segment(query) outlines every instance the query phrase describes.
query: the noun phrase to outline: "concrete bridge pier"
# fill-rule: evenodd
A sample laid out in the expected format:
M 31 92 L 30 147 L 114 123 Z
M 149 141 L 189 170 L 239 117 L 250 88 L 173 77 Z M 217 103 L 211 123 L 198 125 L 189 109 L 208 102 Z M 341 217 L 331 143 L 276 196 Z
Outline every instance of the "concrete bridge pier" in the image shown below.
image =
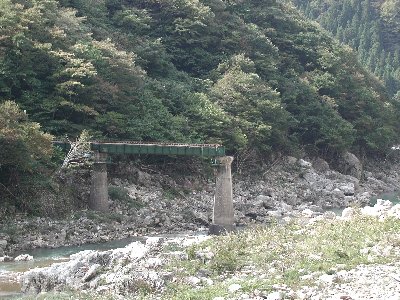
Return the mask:
M 95 152 L 95 160 L 92 167 L 91 184 L 90 196 L 89 203 L 89 209 L 104 212 L 109 212 L 108 191 L 107 168 L 106 162 L 107 158 L 107 153 L 103 153 Z
M 213 220 L 211 225 L 209 229 L 209 234 L 220 234 L 233 231 L 235 229 L 234 222 L 233 199 L 232 185 L 231 164 L 234 157 L 226 156 L 217 158 L 218 165 L 217 168 L 216 183 L 214 200 L 213 213 Z

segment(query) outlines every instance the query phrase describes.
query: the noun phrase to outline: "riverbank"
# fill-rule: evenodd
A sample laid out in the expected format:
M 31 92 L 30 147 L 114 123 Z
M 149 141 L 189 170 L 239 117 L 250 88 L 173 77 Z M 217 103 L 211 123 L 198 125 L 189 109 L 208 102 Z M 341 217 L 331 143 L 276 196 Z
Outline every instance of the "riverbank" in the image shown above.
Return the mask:
M 211 224 L 214 187 L 213 179 L 205 180 L 194 176 L 182 177 L 155 172 L 146 172 L 130 166 L 123 166 L 124 170 L 119 170 L 114 177 L 110 177 L 110 189 L 111 211 L 107 213 L 99 213 L 85 210 L 76 212 L 61 220 L 46 218 L 28 218 L 21 216 L 1 221 L 0 240 L 0 256 L 15 256 L 26 250 L 36 248 L 52 248 L 68 245 L 76 245 L 102 242 L 142 235 L 185 232 L 205 229 Z M 294 217 L 306 212 L 311 216 L 319 214 L 325 210 L 351 206 L 363 206 L 369 203 L 374 195 L 400 190 L 399 165 L 390 162 L 365 165 L 362 178 L 357 178 L 351 175 L 345 175 L 331 169 L 325 161 L 318 159 L 309 161 L 290 157 L 283 157 L 264 169 L 257 175 L 246 175 L 234 174 L 234 196 L 235 222 L 237 226 L 244 226 L 270 223 L 277 218 Z
M 388 201 L 379 201 L 375 206 L 361 209 L 347 208 L 339 218 L 329 213 L 314 217 L 305 214 L 298 218 L 263 226 L 255 226 L 238 233 L 221 237 L 193 236 L 178 238 L 148 238 L 144 243 L 134 242 L 123 248 L 105 251 L 84 251 L 71 256 L 69 261 L 30 271 L 21 276 L 22 289 L 26 294 L 48 296 L 52 299 L 65 299 L 69 297 L 91 299 L 123 299 L 202 300 L 321 299 L 399 299 L 397 286 L 400 275 L 400 247 L 400 204 L 395 206 Z

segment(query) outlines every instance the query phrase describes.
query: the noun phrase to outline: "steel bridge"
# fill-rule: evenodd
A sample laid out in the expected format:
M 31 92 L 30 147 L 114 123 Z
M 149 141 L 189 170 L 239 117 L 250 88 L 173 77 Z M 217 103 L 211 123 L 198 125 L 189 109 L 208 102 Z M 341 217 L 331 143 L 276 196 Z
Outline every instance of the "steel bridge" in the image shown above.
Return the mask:
M 91 151 L 109 154 L 138 154 L 161 155 L 176 155 L 191 156 L 214 157 L 220 157 L 225 156 L 225 148 L 219 144 L 195 144 L 173 143 L 140 142 L 130 141 L 89 141 Z M 53 145 L 58 146 L 67 152 L 71 146 L 70 142 L 64 141 L 53 141 Z
M 225 149 L 222 145 L 216 144 L 193 144 L 171 143 L 155 143 L 143 142 L 121 141 L 90 141 L 90 150 L 96 154 L 92 168 L 90 197 L 89 202 L 89 208 L 94 210 L 106 212 L 109 211 L 109 205 L 107 171 L 107 156 L 110 154 L 132 154 L 159 155 L 198 156 L 210 158 L 216 161 L 215 165 L 217 169 L 216 176 L 215 195 L 213 209 L 213 221 L 209 229 L 210 233 L 215 234 L 231 231 L 234 229 L 234 219 L 231 170 L 231 164 L 234 157 L 225 156 Z M 53 145 L 61 148 L 65 151 L 69 151 L 72 143 L 64 141 L 53 141 Z

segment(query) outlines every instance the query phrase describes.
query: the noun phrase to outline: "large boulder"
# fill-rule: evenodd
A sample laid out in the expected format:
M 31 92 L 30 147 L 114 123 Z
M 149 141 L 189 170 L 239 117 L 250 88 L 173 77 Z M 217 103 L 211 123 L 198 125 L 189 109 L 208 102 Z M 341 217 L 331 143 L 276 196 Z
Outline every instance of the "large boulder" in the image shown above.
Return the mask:
M 312 163 L 313 168 L 318 172 L 321 173 L 325 173 L 330 170 L 329 164 L 324 160 L 321 158 L 316 158 Z
M 358 158 L 357 157 L 357 156 L 349 152 L 344 152 L 339 159 L 338 164 L 337 166 L 339 171 L 344 174 L 352 176 L 358 179 L 361 179 L 363 170 L 362 164 Z

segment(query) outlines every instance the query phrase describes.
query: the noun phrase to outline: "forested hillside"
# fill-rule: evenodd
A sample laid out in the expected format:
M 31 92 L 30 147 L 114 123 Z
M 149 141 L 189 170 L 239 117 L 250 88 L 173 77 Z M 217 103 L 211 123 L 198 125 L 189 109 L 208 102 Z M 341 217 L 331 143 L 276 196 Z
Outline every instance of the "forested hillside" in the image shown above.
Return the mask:
M 385 82 L 389 93 L 393 96 L 400 91 L 400 0 L 341 0 L 337 1 L 323 0 L 294 0 L 295 4 L 310 18 L 318 21 L 321 25 L 335 36 L 340 41 L 349 45 L 358 52 L 358 56 L 363 65 Z M 395 97 L 400 98 L 400 93 Z
M 49 152 L 38 141 L 34 141 L 28 129 L 33 127 L 36 135 L 48 141 L 50 136 L 40 134 L 39 123 L 44 131 L 58 137 L 78 135 L 83 129 L 89 129 L 94 138 L 186 142 L 219 142 L 224 144 L 231 155 L 250 150 L 264 157 L 276 152 L 320 154 L 327 156 L 347 150 L 362 154 L 383 153 L 399 139 L 399 102 L 390 99 L 382 83 L 360 66 L 355 53 L 348 47 L 341 46 L 316 24 L 307 20 L 287 1 L 268 0 L 234 1 L 207 0 L 1 0 L 0 5 L 0 88 L 1 113 L 5 121 L 0 123 L 1 146 L 8 145 L 9 151 L 18 146 L 21 157 L 29 158 L 29 168 L 2 152 L 0 158 L 0 176 L 6 195 L 13 195 L 23 174 L 37 174 Z M 389 52 L 377 51 L 394 61 L 399 58 L 396 47 L 387 43 Z
M 263 151 L 288 151 L 308 145 L 313 151 L 342 150 L 354 147 L 358 150 L 375 151 L 391 144 L 397 135 L 395 114 L 398 108 L 390 102 L 381 84 L 372 76 L 360 67 L 352 51 L 337 44 L 317 26 L 304 19 L 285 1 L 265 1 L 227 2 L 215 0 L 197 1 L 175 0 L 146 1 L 76 0 L 34 0 L 24 1 L 6 0 L 1 2 L 1 25 L 0 96 L 2 100 L 13 100 L 47 131 L 57 136 L 76 134 L 85 128 L 91 129 L 95 136 L 114 139 L 156 140 L 206 142 L 221 141 L 232 151 L 250 147 Z

